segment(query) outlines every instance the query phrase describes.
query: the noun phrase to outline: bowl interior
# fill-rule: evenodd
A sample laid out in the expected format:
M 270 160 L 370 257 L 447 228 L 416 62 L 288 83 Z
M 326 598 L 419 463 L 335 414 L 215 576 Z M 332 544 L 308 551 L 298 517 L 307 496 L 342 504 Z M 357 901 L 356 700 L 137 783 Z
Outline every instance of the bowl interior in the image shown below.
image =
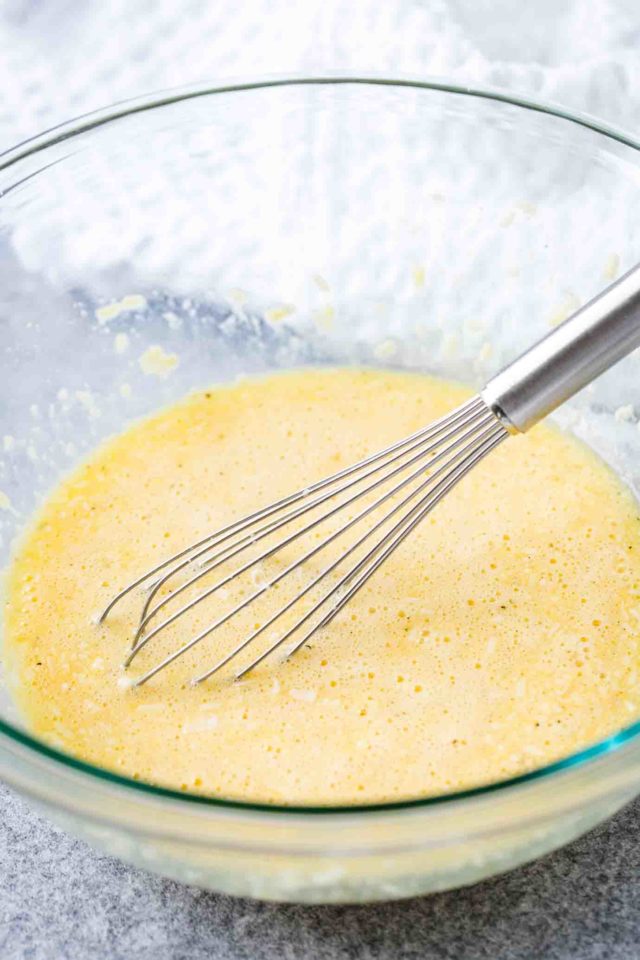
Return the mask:
M 640 154 L 633 145 L 566 117 L 485 96 L 421 85 L 353 82 L 289 83 L 187 94 L 96 116 L 0 162 L 0 528 L 0 557 L 6 566 L 13 543 L 44 493 L 103 437 L 193 389 L 245 375 L 305 365 L 362 364 L 423 370 L 477 385 L 635 262 L 640 254 Z M 640 487 L 640 433 L 636 421 L 640 359 L 634 354 L 567 405 L 557 417 L 601 454 L 635 491 Z M 177 356 L 179 365 L 167 376 L 142 370 L 141 359 L 151 346 Z M 0 696 L 2 718 L 20 726 L 3 680 Z

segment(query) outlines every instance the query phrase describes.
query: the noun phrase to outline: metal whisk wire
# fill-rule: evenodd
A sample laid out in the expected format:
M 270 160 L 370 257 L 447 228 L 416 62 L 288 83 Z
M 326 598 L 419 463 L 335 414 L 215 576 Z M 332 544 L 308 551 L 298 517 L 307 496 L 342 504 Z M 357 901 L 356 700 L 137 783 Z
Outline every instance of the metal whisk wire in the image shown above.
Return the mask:
M 139 686 L 193 647 L 353 527 L 428 472 L 425 479 L 343 552 L 229 654 L 192 682 L 201 683 L 228 663 L 339 566 L 405 507 L 410 507 L 397 522 L 312 608 L 237 676 L 243 676 L 284 643 L 330 600 L 336 601 L 289 651 L 289 656 L 306 643 L 316 631 L 327 625 L 414 527 L 475 462 L 508 434 L 480 398 L 475 398 L 428 427 L 338 473 L 224 528 L 172 557 L 123 590 L 100 617 L 104 620 L 117 600 L 164 569 L 163 575 L 152 583 L 125 666 L 129 666 L 135 657 L 154 637 L 220 589 L 376 489 L 399 477 L 396 483 L 337 530 L 324 539 L 135 681 Z M 223 577 L 148 632 L 144 632 L 161 609 L 222 564 L 312 510 L 356 487 L 360 489 Z M 200 569 L 150 608 L 160 589 L 198 560 Z M 364 480 L 376 476 L 371 483 L 361 486 Z M 443 464 L 433 473 L 435 463 Z

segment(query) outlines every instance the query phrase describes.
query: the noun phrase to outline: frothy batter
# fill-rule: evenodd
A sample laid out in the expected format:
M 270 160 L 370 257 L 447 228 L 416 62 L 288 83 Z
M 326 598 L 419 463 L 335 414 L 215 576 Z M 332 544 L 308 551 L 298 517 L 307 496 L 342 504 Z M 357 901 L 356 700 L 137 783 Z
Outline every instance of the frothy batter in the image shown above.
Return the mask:
M 283 601 L 285 593 L 268 590 L 261 607 L 225 626 L 139 690 L 125 689 L 120 668 L 142 599 L 131 596 L 101 628 L 93 618 L 119 588 L 161 559 L 227 522 L 355 461 L 447 412 L 468 396 L 458 386 L 419 375 L 344 369 L 296 371 L 198 393 L 127 430 L 98 449 L 47 501 L 18 549 L 8 583 L 6 654 L 20 705 L 32 730 L 45 740 L 91 762 L 140 779 L 180 789 L 249 800 L 322 804 L 379 801 L 456 790 L 514 775 L 571 753 L 633 721 L 640 712 L 637 676 L 640 609 L 640 522 L 636 502 L 609 469 L 584 446 L 546 426 L 504 443 L 448 496 L 328 627 L 286 664 L 272 657 L 242 683 L 231 683 L 229 671 L 191 689 L 188 679 L 204 671 Z M 246 583 L 200 605 L 197 613 L 149 644 L 131 670 L 147 669 L 273 571 L 260 567 Z M 307 570 L 310 577 L 327 562 L 320 559 Z

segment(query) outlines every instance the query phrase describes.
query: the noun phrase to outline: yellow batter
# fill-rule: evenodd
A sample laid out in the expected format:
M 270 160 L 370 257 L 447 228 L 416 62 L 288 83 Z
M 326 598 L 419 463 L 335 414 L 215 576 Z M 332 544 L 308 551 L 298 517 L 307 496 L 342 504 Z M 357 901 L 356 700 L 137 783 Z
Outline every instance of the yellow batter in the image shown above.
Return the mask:
M 322 634 L 286 664 L 273 657 L 239 685 L 226 672 L 193 689 L 187 679 L 204 670 L 282 602 L 285 592 L 268 591 L 261 607 L 218 632 L 140 689 L 126 689 L 120 667 L 140 605 L 141 595 L 129 597 L 102 628 L 93 619 L 118 589 L 164 556 L 256 507 L 343 467 L 451 409 L 468 395 L 455 385 L 417 375 L 345 369 L 296 371 L 196 394 L 106 443 L 51 495 L 16 554 L 8 585 L 6 649 L 19 701 L 32 729 L 52 744 L 120 773 L 175 788 L 259 801 L 328 803 L 378 801 L 453 790 L 517 774 L 571 753 L 634 720 L 640 712 L 637 677 L 640 606 L 640 526 L 637 504 L 608 468 L 582 445 L 545 426 L 505 443 L 449 496 Z M 278 567 L 256 570 L 246 585 L 200 606 L 198 614 L 149 644 L 131 669 L 138 676 Z

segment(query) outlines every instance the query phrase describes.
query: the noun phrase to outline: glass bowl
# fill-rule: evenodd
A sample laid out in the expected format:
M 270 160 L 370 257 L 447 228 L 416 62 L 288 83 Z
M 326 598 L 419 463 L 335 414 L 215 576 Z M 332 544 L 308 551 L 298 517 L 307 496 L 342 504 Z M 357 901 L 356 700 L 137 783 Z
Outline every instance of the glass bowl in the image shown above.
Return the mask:
M 352 363 L 424 370 L 480 385 L 489 374 L 640 258 L 640 155 L 636 141 L 586 118 L 502 94 L 441 83 L 345 76 L 270 80 L 182 90 L 121 104 L 54 129 L 0 156 L 0 531 L 3 562 L 8 562 L 12 542 L 47 489 L 103 437 L 194 388 L 278 368 Z M 154 871 L 216 890 L 271 899 L 323 902 L 401 897 L 465 884 L 515 866 L 572 839 L 624 804 L 640 789 L 640 723 L 565 760 L 515 779 L 456 794 L 384 805 L 343 808 L 281 808 L 233 802 L 159 789 L 80 762 L 29 735 L 17 716 L 3 680 L 0 731 L 0 775 L 59 823 L 107 852 Z M 640 436 L 632 405 L 638 394 L 639 358 L 633 355 L 564 408 L 558 420 L 592 445 L 637 492 L 640 482 Z M 166 378 L 143 375 L 138 360 L 151 344 L 179 355 L 179 366 Z

